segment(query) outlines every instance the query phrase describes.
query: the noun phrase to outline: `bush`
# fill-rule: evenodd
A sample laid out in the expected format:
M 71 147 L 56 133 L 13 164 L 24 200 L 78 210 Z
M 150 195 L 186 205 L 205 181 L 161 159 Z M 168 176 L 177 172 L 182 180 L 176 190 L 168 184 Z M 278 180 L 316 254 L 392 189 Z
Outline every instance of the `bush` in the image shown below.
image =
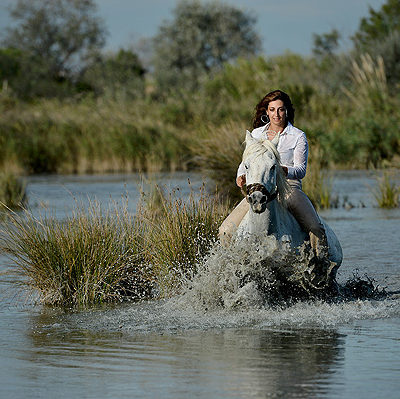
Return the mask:
M 22 276 L 22 284 L 37 292 L 42 303 L 50 305 L 71 306 L 85 306 L 106 302 L 128 299 L 138 300 L 157 296 L 169 296 L 178 291 L 183 278 L 190 278 L 196 271 L 196 262 L 205 254 L 216 239 L 219 225 L 227 213 L 227 208 L 219 204 L 216 198 L 206 195 L 203 187 L 199 196 L 192 192 L 187 202 L 173 194 L 157 196 L 159 202 L 149 201 L 143 196 L 136 215 L 131 215 L 126 205 L 120 206 L 116 204 L 105 213 L 97 203 L 90 203 L 87 210 L 80 204 L 71 216 L 62 221 L 46 216 L 37 218 L 27 211 L 21 215 L 13 213 L 4 228 L 1 246 L 14 260 L 16 273 Z
M 23 206 L 26 199 L 26 186 L 24 182 L 13 174 L 8 172 L 0 172 L 0 202 L 4 208 L 4 206 L 11 209 L 15 209 Z
M 400 200 L 400 186 L 393 182 L 388 172 L 384 172 L 382 176 L 377 178 L 378 186 L 373 189 L 373 194 L 376 200 L 379 207 L 382 208 L 393 208 L 398 207 Z
M 196 265 L 204 257 L 218 237 L 218 228 L 228 213 L 228 207 L 220 203 L 217 197 L 213 197 L 205 193 L 204 186 L 198 195 L 192 192 L 186 200 L 178 197 L 178 192 L 173 192 L 166 195 L 160 188 L 156 187 L 150 200 L 143 203 L 139 208 L 138 218 L 144 221 L 146 228 L 144 243 L 146 250 L 146 258 L 152 266 L 161 296 L 170 296 L 179 290 L 184 279 L 191 278 L 196 272 Z

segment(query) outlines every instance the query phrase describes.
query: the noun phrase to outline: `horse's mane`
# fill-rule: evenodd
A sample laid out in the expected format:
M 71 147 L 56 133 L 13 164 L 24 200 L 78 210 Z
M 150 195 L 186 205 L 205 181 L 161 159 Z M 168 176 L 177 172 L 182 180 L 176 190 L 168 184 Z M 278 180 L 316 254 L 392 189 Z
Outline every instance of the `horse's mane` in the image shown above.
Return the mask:
M 243 162 L 249 157 L 255 155 L 256 157 L 260 156 L 269 151 L 273 153 L 277 162 L 278 166 L 277 173 L 277 186 L 279 195 L 278 198 L 279 202 L 286 207 L 286 199 L 291 190 L 289 183 L 287 181 L 286 176 L 281 166 L 280 161 L 280 156 L 275 145 L 269 140 L 264 139 L 255 141 L 249 145 L 247 145 L 243 153 L 242 158 Z

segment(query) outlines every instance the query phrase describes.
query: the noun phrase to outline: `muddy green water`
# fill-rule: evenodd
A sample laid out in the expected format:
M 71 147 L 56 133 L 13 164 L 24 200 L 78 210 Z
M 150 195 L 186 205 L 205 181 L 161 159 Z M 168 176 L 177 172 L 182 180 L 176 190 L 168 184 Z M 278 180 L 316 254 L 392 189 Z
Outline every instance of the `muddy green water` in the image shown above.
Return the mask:
M 11 277 L 0 274 L 0 398 L 238 398 L 400 398 L 400 300 L 397 295 L 382 301 L 357 301 L 343 304 L 301 303 L 283 310 L 247 308 L 233 311 L 197 312 L 189 305 L 177 308 L 172 301 L 156 301 L 138 304 L 126 304 L 73 312 L 34 305 L 17 291 Z M 376 208 L 369 187 L 375 184 L 374 175 L 363 172 L 342 172 L 335 175 L 333 190 L 343 201 L 347 196 L 347 206 L 321 213 L 335 231 L 343 246 L 344 261 L 339 273 L 339 281 L 347 280 L 358 269 L 360 275 L 366 274 L 391 291 L 400 290 L 400 209 L 382 210 Z M 61 218 L 71 212 L 77 201 L 95 197 L 103 204 L 128 192 L 134 210 L 139 179 L 136 175 L 82 176 L 33 177 L 29 179 L 28 190 L 32 211 L 37 212 L 44 206 Z M 176 174 L 156 177 L 172 188 L 179 186 L 183 196 L 187 193 L 187 175 Z M 0 270 L 7 270 L 10 266 L 8 259 L 0 256 Z M 201 185 L 201 177 L 194 175 L 191 179 L 193 187 Z

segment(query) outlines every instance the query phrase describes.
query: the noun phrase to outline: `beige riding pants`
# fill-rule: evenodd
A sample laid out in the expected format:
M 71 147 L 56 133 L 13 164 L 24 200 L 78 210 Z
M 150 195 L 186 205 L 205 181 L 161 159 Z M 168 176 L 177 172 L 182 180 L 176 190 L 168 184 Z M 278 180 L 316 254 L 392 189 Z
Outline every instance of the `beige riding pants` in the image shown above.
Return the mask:
M 304 231 L 308 233 L 312 232 L 316 236 L 320 239 L 325 239 L 325 230 L 315 209 L 307 195 L 301 190 L 301 183 L 297 181 L 288 181 L 292 189 L 290 194 L 287 199 L 287 204 L 288 208 Z M 249 210 L 249 205 L 245 197 L 233 210 L 224 221 L 219 228 L 219 235 L 222 242 L 226 242 L 230 240 L 243 218 Z

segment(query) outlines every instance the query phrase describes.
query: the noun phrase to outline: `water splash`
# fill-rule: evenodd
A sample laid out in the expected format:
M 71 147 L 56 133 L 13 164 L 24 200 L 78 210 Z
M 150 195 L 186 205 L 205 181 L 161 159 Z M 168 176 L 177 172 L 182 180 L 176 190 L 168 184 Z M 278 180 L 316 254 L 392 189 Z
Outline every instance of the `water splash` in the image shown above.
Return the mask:
M 322 294 L 328 294 L 331 287 L 327 277 L 325 283 L 318 287 L 314 284 L 316 264 L 315 257 L 305 244 L 299 251 L 294 251 L 287 243 L 277 240 L 274 236 L 264 236 L 257 237 L 253 236 L 226 247 L 215 245 L 209 256 L 202 261 L 197 268 L 197 273 L 191 280 L 186 282 L 183 294 L 175 300 L 178 305 L 189 306 L 197 310 L 206 310 L 275 307 L 301 299 L 320 298 Z M 325 269 L 325 277 L 329 271 Z
M 364 291 L 363 299 L 355 299 L 363 281 L 360 277 L 356 276 L 341 285 L 342 292 L 321 299 L 317 293 L 306 289 L 305 281 L 309 276 L 308 270 L 312 264 L 312 258 L 305 248 L 296 253 L 286 244 L 271 237 L 253 239 L 227 247 L 216 245 L 208 256 L 198 263 L 197 272 L 192 279 L 184 281 L 183 293 L 167 300 L 154 300 L 99 309 L 67 315 L 63 324 L 65 328 L 74 330 L 78 325 L 92 331 L 124 332 L 128 334 L 171 333 L 182 330 L 199 330 L 237 328 L 320 328 L 331 327 L 351 322 L 355 320 L 400 317 L 400 299 L 379 297 L 375 285 L 369 280 L 369 290 Z

